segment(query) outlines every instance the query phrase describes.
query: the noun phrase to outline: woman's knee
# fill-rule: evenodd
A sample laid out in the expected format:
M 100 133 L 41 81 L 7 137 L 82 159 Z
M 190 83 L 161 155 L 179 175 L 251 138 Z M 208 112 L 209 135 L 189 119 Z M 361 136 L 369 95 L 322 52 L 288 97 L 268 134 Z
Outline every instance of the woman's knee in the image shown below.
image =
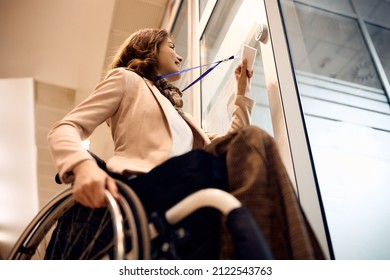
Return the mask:
M 251 147 L 259 152 L 264 156 L 268 145 L 275 140 L 270 136 L 268 132 L 267 132 L 261 128 L 253 125 L 251 125 L 249 126 L 244 127 L 237 132 L 236 140 L 242 144 L 238 144 L 240 145 L 244 145 L 251 146 Z
M 249 140 L 254 140 L 256 143 L 265 139 L 268 140 L 272 140 L 273 138 L 269 135 L 270 134 L 261 128 L 253 125 L 249 125 L 251 126 L 246 126 L 239 130 L 238 133 L 240 135 L 246 139 Z

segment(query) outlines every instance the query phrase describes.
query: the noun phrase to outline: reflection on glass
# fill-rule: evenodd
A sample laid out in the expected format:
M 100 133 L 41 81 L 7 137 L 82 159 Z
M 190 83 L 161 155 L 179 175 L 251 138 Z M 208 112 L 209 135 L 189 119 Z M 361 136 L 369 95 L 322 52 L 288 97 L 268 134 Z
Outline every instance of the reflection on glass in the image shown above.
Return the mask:
M 217 2 L 216 6 L 210 19 L 205 32 L 204 33 L 201 40 L 201 63 L 204 64 L 210 63 L 215 60 L 215 56 L 226 34 L 229 29 L 232 22 L 241 4 L 242 0 L 226 0 Z
M 342 11 L 345 13 L 353 13 L 353 8 L 351 7 L 350 0 L 325 0 L 327 1 L 321 0 L 300 0 L 298 1 L 291 1 L 294 2 L 298 2 L 303 3 L 308 5 L 312 5 L 316 7 L 321 8 L 332 11 Z
M 296 69 L 319 75 L 377 88 L 381 87 L 375 68 L 363 39 L 356 20 L 345 17 L 317 9 L 310 6 L 295 4 L 294 7 L 298 24 L 292 24 L 294 14 L 292 10 L 289 13 L 286 5 L 285 14 L 286 26 L 290 38 L 295 38 L 289 42 L 293 55 L 293 59 Z M 296 40 L 300 38 L 304 41 Z
M 252 114 L 252 124 L 261 127 L 273 135 L 272 126 L 264 75 L 261 58 L 261 53 L 259 43 L 254 40 L 254 36 L 257 25 L 258 16 L 260 7 L 258 0 L 248 0 L 242 1 L 228 0 L 226 1 L 218 1 L 207 26 L 201 39 L 200 46 L 202 64 L 206 64 L 235 55 L 235 61 L 225 62 L 221 64 L 201 81 L 202 105 L 202 125 L 205 130 L 220 133 L 224 133 L 229 126 L 233 107 L 233 103 L 236 90 L 236 82 L 233 73 L 234 69 L 240 62 L 238 55 L 243 44 L 247 44 L 257 49 L 257 56 L 255 62 L 254 71 L 255 75 L 253 79 L 249 96 L 257 101 Z M 203 73 L 207 69 L 202 69 Z
M 205 8 L 207 6 L 208 0 L 199 0 L 199 20 L 202 16 Z
M 389 20 L 390 6 L 390 2 L 386 0 L 352 0 L 352 2 L 358 14 L 362 16 L 366 20 L 372 21 L 378 24 L 386 26 L 386 23 L 388 26 Z
M 390 29 L 370 24 L 368 24 L 367 27 L 375 47 L 375 49 L 378 54 L 381 63 L 385 71 L 388 80 L 389 78 L 390 80 L 390 54 L 389 50 L 390 42 Z M 389 12 L 390 14 L 390 9 Z
M 295 72 L 314 164 L 334 252 L 336 259 L 390 259 L 390 239 L 386 237 L 390 235 L 390 224 L 385 222 L 390 218 L 390 206 L 388 202 L 390 173 L 390 107 L 372 60 L 371 55 L 358 24 L 359 14 L 351 14 L 350 6 L 336 12 L 324 3 L 338 5 L 335 1 L 299 0 L 281 0 L 283 17 Z M 369 24 L 368 29 L 380 60 L 389 75 L 389 57 L 387 47 L 390 40 L 388 29 Z M 355 1 L 351 4 L 364 4 L 359 6 L 360 12 L 366 16 L 372 15 L 372 6 L 377 6 L 384 1 Z M 375 22 L 381 22 L 384 17 L 375 19 Z

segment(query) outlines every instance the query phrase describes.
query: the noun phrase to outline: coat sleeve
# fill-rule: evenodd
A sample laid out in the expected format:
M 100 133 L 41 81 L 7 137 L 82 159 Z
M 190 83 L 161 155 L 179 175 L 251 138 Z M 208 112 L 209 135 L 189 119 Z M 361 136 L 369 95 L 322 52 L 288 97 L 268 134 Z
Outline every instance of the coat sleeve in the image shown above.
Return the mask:
M 89 137 L 96 128 L 108 119 L 115 113 L 126 90 L 126 79 L 124 69 L 113 69 L 107 76 L 105 80 L 98 84 L 93 93 L 76 107 L 61 120 L 55 123 L 51 128 L 48 135 L 48 142 L 50 151 L 55 164 L 59 172 L 61 180 L 66 183 L 70 183 L 74 180 L 72 171 L 73 167 L 84 160 L 92 160 L 91 155 L 81 147 L 81 141 Z
M 229 129 L 227 130 L 226 134 L 228 134 L 240 128 L 250 125 L 250 121 L 252 110 L 255 104 L 255 101 L 245 96 L 239 95 L 237 95 L 235 99 L 234 106 L 234 111 L 233 109 L 232 117 Z M 224 135 L 222 135 L 210 132 L 206 132 L 208 138 L 212 141 L 222 136 Z
M 254 107 L 255 101 L 245 96 L 239 95 L 237 95 L 235 100 L 234 109 L 230 126 L 228 133 L 248 125 L 250 125 L 250 120 L 253 107 Z

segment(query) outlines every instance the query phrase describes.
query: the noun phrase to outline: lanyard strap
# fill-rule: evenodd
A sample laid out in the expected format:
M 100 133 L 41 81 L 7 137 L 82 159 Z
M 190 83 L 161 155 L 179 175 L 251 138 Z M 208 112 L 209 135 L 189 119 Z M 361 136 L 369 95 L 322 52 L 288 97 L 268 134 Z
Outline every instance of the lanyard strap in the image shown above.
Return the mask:
M 179 71 L 170 73 L 163 75 L 157 77 L 157 80 L 169 77 L 175 75 L 187 72 L 202 67 L 211 65 L 211 67 L 197 78 L 197 79 L 192 82 L 181 91 L 183 92 L 199 81 L 203 78 L 219 65 L 221 63 L 229 60 L 234 59 L 234 55 L 219 61 L 208 64 L 202 65 L 184 69 Z

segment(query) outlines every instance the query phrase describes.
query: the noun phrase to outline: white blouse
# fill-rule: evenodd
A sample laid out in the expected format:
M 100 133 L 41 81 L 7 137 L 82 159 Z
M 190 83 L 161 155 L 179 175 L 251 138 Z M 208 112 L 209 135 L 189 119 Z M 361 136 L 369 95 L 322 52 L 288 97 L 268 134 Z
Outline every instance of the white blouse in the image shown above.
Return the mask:
M 168 116 L 167 116 L 170 120 L 170 126 L 172 133 L 172 146 L 169 157 L 173 157 L 176 156 L 181 155 L 192 150 L 193 146 L 193 136 L 192 131 L 189 126 L 172 105 L 167 98 L 166 100 L 169 104 L 168 108 L 169 108 Z

